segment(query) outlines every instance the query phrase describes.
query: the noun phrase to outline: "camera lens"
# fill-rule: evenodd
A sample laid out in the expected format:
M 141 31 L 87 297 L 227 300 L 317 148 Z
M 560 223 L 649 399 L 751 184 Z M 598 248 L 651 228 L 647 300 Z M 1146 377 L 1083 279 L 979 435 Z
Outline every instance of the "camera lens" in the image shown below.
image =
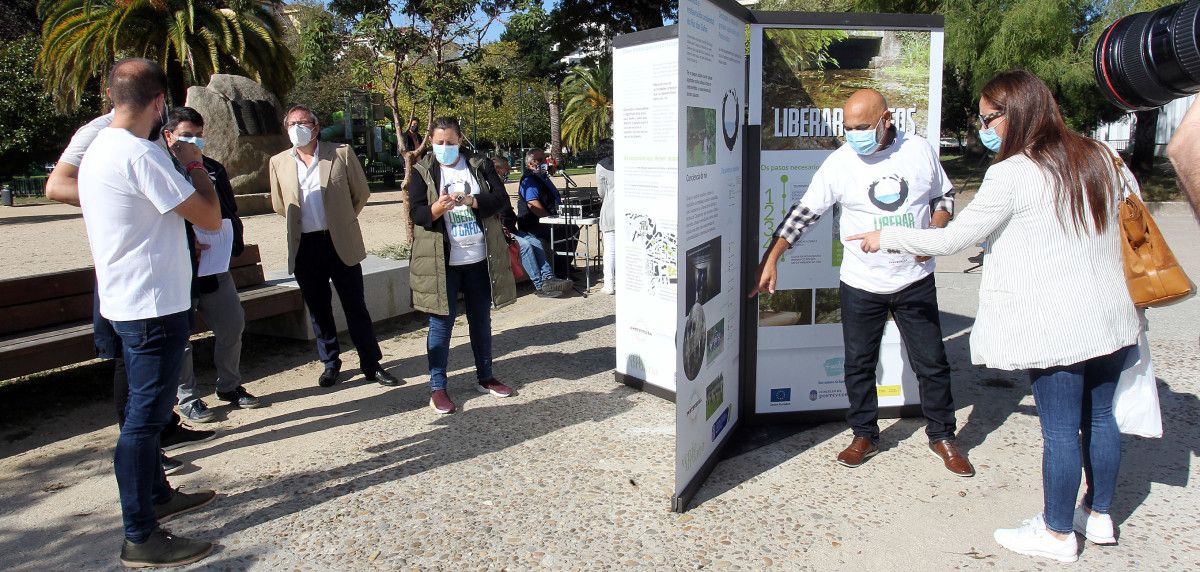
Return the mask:
M 1168 102 L 1200 91 L 1200 39 L 1197 35 L 1200 15 L 1200 0 L 1192 0 L 1160 8 L 1154 11 L 1138 13 L 1122 18 L 1104 30 L 1097 42 L 1094 54 L 1094 70 L 1097 83 L 1107 99 L 1115 105 L 1127 110 L 1139 110 L 1156 108 Z

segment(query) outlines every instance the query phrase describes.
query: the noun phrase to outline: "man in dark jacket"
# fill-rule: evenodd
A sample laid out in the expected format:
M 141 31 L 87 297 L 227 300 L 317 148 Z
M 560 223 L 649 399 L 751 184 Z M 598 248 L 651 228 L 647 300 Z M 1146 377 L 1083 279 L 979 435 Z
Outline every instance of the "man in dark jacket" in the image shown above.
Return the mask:
M 232 243 L 228 257 L 221 251 L 214 250 L 217 237 L 207 233 L 197 233 L 192 224 L 185 225 L 193 258 L 193 272 L 192 291 L 193 307 L 201 313 L 215 336 L 213 361 L 217 371 L 217 398 L 239 408 L 255 408 L 261 405 L 260 400 L 244 389 L 240 369 L 240 354 L 245 320 L 236 285 L 229 269 L 229 258 L 239 256 L 244 249 L 243 224 L 237 214 L 237 207 L 232 187 L 223 165 L 205 155 L 202 161 L 217 192 L 223 220 L 223 232 Z M 185 351 L 177 397 L 181 415 L 191 421 L 202 423 L 213 421 L 216 415 L 198 395 L 192 360 L 192 347 L 190 341 Z M 169 146 L 178 140 L 194 143 L 203 151 L 204 119 L 196 110 L 188 107 L 176 107 L 171 110 L 162 134 Z M 224 268 L 214 273 L 200 267 L 201 257 L 219 256 L 218 267 Z

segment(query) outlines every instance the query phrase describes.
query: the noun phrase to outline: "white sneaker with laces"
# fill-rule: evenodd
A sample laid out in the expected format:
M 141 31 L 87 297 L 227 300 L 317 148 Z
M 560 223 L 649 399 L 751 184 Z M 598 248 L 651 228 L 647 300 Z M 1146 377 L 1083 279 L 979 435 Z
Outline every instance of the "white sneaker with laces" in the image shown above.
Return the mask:
M 994 533 L 995 540 L 1004 548 L 1023 555 L 1044 557 L 1063 562 L 1075 562 L 1078 558 L 1078 545 L 1076 537 L 1073 533 L 1066 538 L 1061 540 L 1055 537 L 1047 528 L 1041 514 L 1024 521 L 1020 528 L 1006 529 L 997 529 Z
M 1111 516 L 1107 514 L 1095 514 L 1081 505 L 1076 507 L 1073 520 L 1074 530 L 1080 533 L 1090 542 L 1100 545 L 1109 545 L 1116 544 L 1114 526 Z

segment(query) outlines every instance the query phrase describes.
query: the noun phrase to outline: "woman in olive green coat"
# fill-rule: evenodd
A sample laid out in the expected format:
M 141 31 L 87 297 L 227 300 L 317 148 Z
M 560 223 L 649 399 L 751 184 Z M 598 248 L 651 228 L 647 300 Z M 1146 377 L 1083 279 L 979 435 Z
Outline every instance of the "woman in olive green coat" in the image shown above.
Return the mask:
M 433 151 L 415 165 L 407 186 L 414 237 L 410 268 L 414 308 L 429 313 L 427 352 L 431 382 L 431 407 L 439 413 L 452 413 L 456 408 L 447 391 L 446 370 L 458 294 L 463 294 L 476 370 L 478 391 L 507 398 L 513 391 L 493 376 L 490 310 L 515 300 L 515 287 L 506 243 L 498 215 L 510 201 L 508 195 L 490 160 L 475 158 L 460 150 L 462 135 L 457 120 L 443 117 L 434 122 L 430 135 Z

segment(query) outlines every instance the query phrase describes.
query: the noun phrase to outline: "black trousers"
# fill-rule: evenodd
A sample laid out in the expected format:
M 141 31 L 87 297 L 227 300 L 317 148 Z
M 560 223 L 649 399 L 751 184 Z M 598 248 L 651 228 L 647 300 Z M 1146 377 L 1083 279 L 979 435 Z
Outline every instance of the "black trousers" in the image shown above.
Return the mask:
M 926 433 L 931 441 L 954 438 L 956 428 L 949 366 L 942 337 L 934 276 L 930 275 L 893 294 L 877 294 L 840 284 L 840 295 L 845 355 L 845 385 L 850 404 L 846 419 L 855 436 L 864 436 L 878 442 L 879 436 L 876 374 L 881 343 L 889 312 L 893 315 L 906 348 L 911 366 L 918 380 L 922 410 L 927 420 Z
M 311 317 L 312 325 L 317 341 L 318 354 L 327 369 L 341 368 L 340 350 L 332 305 L 331 281 L 336 289 L 344 311 L 351 339 L 359 353 L 360 367 L 364 373 L 372 373 L 378 369 L 382 355 L 365 302 L 365 292 L 361 265 L 346 266 L 339 258 L 327 231 L 302 234 L 296 257 L 294 274 Z
M 558 252 L 574 252 L 577 246 L 580 229 L 574 225 L 555 225 L 539 224 L 532 229 L 530 233 L 549 244 L 552 250 Z M 556 277 L 565 279 L 570 277 L 574 256 L 554 254 L 552 264 L 553 270 Z M 551 229 L 553 225 L 553 238 L 557 240 L 559 244 L 551 244 Z

